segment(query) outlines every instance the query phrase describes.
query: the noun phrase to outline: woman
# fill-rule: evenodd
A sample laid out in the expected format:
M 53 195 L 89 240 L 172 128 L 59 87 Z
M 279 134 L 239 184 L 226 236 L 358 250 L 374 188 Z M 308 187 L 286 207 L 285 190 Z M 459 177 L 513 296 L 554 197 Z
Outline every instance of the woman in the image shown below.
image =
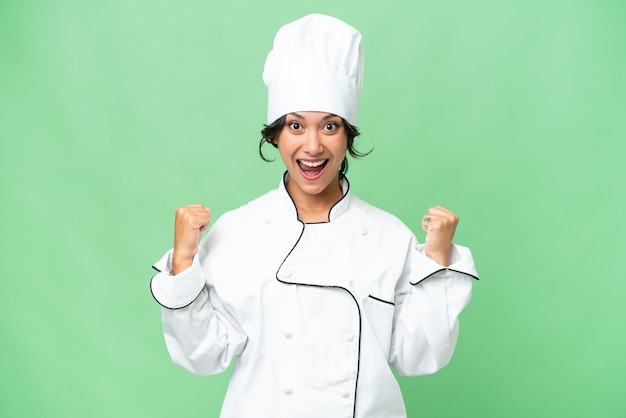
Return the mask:
M 278 188 L 221 217 L 202 241 L 199 234 L 209 227 L 210 210 L 199 204 L 181 207 L 176 212 L 174 248 L 153 266 L 159 271 L 150 283 L 154 297 L 163 306 L 162 315 L 166 344 L 174 362 L 199 375 L 223 372 L 235 358 L 232 376 L 220 416 L 224 417 L 406 417 L 402 395 L 391 369 L 406 375 L 433 373 L 450 362 L 458 334 L 457 316 L 469 301 L 475 269 L 469 249 L 451 244 L 458 218 L 444 207 L 431 207 L 421 223 L 427 234 L 425 244 L 420 246 L 412 232 L 397 218 L 351 195 L 345 174 L 347 153 L 355 154 L 353 146 L 363 63 L 361 36 L 354 28 L 330 16 L 310 15 L 280 28 L 266 62 L 264 80 L 268 87 L 268 124 L 263 132 L 265 140 L 277 147 L 286 170 Z

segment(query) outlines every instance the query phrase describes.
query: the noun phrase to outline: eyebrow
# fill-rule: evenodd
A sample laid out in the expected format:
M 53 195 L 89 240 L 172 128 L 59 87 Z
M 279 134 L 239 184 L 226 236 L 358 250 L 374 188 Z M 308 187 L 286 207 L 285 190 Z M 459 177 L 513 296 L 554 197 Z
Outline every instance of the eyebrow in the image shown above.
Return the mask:
M 338 117 L 337 115 L 329 113 L 321 119 L 324 120 L 330 119 L 334 117 Z M 305 119 L 303 116 L 295 112 L 290 113 L 290 114 L 296 117 L 301 119 Z

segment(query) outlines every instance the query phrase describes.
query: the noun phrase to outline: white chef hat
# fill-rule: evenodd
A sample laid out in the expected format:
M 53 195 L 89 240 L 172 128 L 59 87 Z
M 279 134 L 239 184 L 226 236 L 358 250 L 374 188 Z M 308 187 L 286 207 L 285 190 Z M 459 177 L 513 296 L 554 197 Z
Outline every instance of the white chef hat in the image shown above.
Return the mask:
M 268 88 L 268 110 L 267 123 L 270 124 L 285 114 L 301 111 L 322 111 L 341 116 L 351 124 L 356 125 L 359 99 L 363 74 L 363 51 L 361 43 L 361 34 L 353 27 L 336 18 L 319 14 L 310 14 L 280 28 L 275 37 L 273 47 L 267 57 L 263 74 L 263 79 Z

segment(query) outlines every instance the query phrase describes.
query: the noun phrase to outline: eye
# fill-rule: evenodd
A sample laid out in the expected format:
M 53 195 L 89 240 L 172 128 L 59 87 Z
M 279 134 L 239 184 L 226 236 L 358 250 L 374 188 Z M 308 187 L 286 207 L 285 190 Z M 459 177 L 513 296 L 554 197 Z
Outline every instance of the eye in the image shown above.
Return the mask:
M 336 130 L 338 128 L 338 124 L 335 122 L 329 122 L 324 125 L 323 130 L 327 132 L 331 132 Z
M 288 125 L 292 130 L 297 131 L 301 130 L 301 126 L 298 122 L 294 121 L 293 121 L 288 124 Z

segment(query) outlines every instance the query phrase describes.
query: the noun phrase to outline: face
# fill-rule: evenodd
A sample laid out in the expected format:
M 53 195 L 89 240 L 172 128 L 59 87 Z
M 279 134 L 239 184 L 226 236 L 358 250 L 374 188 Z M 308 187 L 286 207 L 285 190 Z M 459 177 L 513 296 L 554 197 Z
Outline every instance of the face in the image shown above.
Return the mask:
M 346 155 L 347 147 L 347 138 L 341 117 L 332 114 L 321 112 L 298 112 L 286 115 L 285 124 L 277 136 L 276 142 L 282 159 L 287 169 L 289 176 L 287 187 L 292 197 L 298 205 L 298 198 L 311 199 L 329 200 L 331 204 L 335 202 L 341 197 L 342 193 L 339 183 L 339 168 Z

